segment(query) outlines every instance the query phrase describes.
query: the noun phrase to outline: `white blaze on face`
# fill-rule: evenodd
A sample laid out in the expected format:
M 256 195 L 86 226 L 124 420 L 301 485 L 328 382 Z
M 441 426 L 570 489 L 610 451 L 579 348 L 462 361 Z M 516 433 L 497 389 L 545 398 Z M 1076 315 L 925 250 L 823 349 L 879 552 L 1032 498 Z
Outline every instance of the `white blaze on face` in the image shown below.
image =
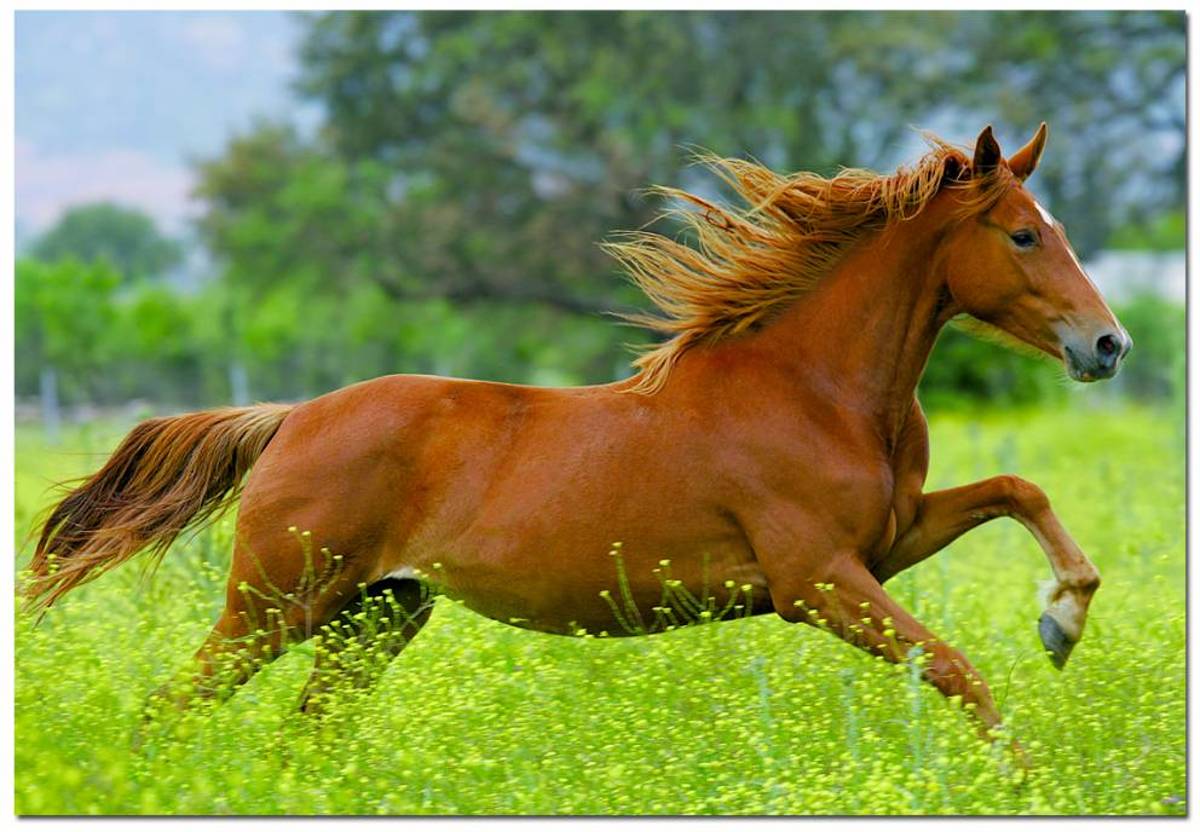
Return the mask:
M 1035 206 L 1043 219 L 1049 226 L 1054 226 L 1056 222 L 1054 217 L 1050 213 L 1041 203 L 1035 200 L 1034 202 Z
M 1034 199 L 1034 205 L 1045 222 L 1052 227 L 1056 226 L 1057 222 L 1051 213 L 1039 202 Z M 1086 276 L 1086 272 L 1069 242 L 1069 240 L 1066 245 L 1067 250 L 1072 259 L 1081 272 Z

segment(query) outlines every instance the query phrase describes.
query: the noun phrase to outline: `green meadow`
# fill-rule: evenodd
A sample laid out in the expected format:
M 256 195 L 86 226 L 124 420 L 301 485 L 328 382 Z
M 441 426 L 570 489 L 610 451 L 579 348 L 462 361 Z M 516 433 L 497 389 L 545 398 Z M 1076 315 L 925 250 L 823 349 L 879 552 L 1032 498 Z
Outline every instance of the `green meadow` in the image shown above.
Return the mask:
M 223 600 L 233 518 L 177 543 L 153 578 L 142 576 L 135 562 L 70 594 L 37 625 L 19 613 L 15 622 L 15 807 L 19 814 L 1186 814 L 1185 627 L 1185 443 L 1180 412 L 1078 404 L 1063 409 L 933 417 L 930 489 L 959 484 L 1001 472 L 1016 472 L 1044 486 L 1062 520 L 1103 574 L 1084 637 L 1062 673 L 1051 667 L 1038 642 L 1039 586 L 1052 573 L 1034 539 L 1013 520 L 989 523 L 888 584 L 894 596 L 941 637 L 963 649 L 989 682 L 1010 731 L 1027 747 L 1035 767 L 1024 774 L 1001 745 L 982 744 L 961 711 L 916 679 L 914 667 L 886 665 L 817 630 L 769 616 L 690 627 L 643 639 L 566 638 L 530 633 L 481 618 L 442 597 L 430 622 L 369 695 L 346 694 L 335 712 L 319 721 L 295 710 L 314 650 L 300 644 L 220 706 L 203 706 L 153 734 L 137 753 L 130 744 L 146 694 L 180 667 L 206 634 Z M 69 429 L 61 446 L 47 447 L 34 427 L 17 427 L 16 522 L 21 537 L 48 500 L 48 483 L 88 472 L 98 465 L 129 424 Z M 17 569 L 29 558 L 29 546 L 17 539 Z

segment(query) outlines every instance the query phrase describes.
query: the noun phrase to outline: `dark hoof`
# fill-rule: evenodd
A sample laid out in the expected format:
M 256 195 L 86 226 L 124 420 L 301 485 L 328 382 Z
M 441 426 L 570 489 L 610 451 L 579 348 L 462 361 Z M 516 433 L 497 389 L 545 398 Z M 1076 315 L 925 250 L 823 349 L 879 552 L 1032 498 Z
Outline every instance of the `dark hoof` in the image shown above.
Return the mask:
M 1074 646 L 1075 642 L 1068 638 L 1057 621 L 1045 611 L 1039 619 L 1039 635 L 1051 661 L 1056 668 L 1061 670 L 1067 661 Z

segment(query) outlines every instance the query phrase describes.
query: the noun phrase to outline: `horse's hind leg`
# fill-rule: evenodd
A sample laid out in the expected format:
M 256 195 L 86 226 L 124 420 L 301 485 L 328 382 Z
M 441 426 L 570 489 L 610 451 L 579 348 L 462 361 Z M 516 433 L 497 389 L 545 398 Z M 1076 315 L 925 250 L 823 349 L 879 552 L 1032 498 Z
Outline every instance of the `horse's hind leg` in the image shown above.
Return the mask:
M 237 687 L 245 683 L 263 666 L 281 653 L 286 640 L 282 632 L 257 631 L 249 625 L 249 617 L 235 607 L 227 605 L 208 637 L 196 652 L 190 665 L 174 679 L 160 686 L 148 699 L 146 717 L 150 718 L 163 709 L 183 710 L 199 700 L 224 699 L 231 695 Z
M 390 660 L 399 654 L 427 621 L 435 600 L 425 587 L 416 580 L 388 578 L 367 586 L 325 629 L 320 638 L 315 665 L 301 699 L 300 709 L 306 713 L 321 714 L 331 709 L 333 693 L 339 685 L 347 684 L 362 689 L 371 687 L 383 672 Z
M 175 679 L 160 687 L 149 699 L 146 715 L 150 719 L 163 710 L 183 710 L 198 700 L 226 698 L 264 666 L 282 654 L 289 644 L 307 639 L 336 615 L 356 593 L 359 569 L 346 567 L 342 558 L 331 555 L 326 549 L 313 553 L 310 535 L 293 532 L 281 543 L 275 540 L 278 557 L 257 557 L 249 546 L 238 544 L 227 588 L 225 607 L 214 628 L 194 656 L 192 663 Z

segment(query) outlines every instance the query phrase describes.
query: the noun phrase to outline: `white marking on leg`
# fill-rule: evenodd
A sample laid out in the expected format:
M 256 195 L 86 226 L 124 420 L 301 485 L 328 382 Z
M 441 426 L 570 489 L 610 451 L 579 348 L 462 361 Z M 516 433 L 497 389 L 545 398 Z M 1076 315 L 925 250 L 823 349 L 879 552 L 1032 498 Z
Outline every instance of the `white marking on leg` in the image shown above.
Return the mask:
M 1085 621 L 1085 608 L 1075 591 L 1068 590 L 1053 604 L 1046 611 L 1060 626 L 1066 636 L 1072 641 L 1077 642 L 1081 637 Z
M 1039 602 L 1043 609 L 1049 606 L 1053 597 L 1058 584 L 1057 579 L 1052 578 L 1043 580 L 1038 582 L 1038 596 Z

